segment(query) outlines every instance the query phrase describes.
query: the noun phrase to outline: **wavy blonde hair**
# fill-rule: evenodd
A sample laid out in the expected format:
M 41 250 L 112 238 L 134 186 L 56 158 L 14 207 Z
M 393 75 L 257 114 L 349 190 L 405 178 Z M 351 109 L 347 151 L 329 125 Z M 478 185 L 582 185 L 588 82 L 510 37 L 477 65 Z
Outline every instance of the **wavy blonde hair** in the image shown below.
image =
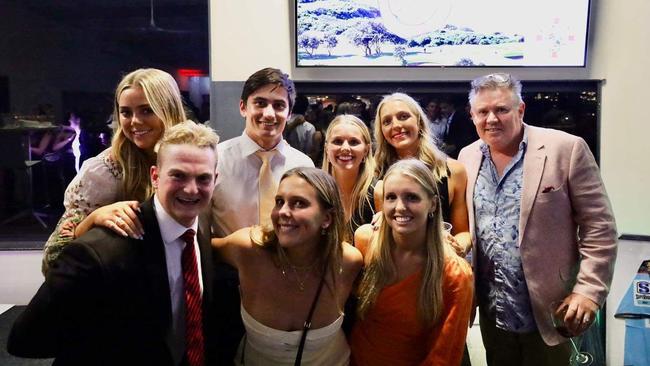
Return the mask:
M 437 323 L 444 309 L 444 303 L 442 285 L 445 256 L 447 250 L 443 244 L 442 230 L 442 217 L 435 178 L 427 165 L 417 159 L 405 159 L 397 162 L 389 168 L 385 177 L 385 181 L 392 175 L 400 175 L 410 178 L 420 186 L 426 193 L 428 198 L 435 202 L 435 208 L 426 223 L 426 238 L 423 244 L 426 255 L 425 263 L 422 269 L 422 278 L 417 303 L 417 313 L 420 319 L 427 325 L 432 326 Z M 359 297 L 358 314 L 362 318 L 373 306 L 381 290 L 395 279 L 397 275 L 397 269 L 391 253 L 395 245 L 391 227 L 390 228 L 385 217 L 381 222 L 378 235 L 374 235 L 367 254 L 369 260 L 359 287 Z
M 342 267 L 343 241 L 347 231 L 344 222 L 344 214 L 339 192 L 334 178 L 322 170 L 316 168 L 298 167 L 290 170 L 283 174 L 280 183 L 286 178 L 294 176 L 300 177 L 315 189 L 320 207 L 322 211 L 330 211 L 332 222 L 323 235 L 318 250 L 317 268 L 324 273 L 330 272 L 332 276 L 332 283 L 335 284 L 335 275 L 340 273 Z M 289 263 L 285 253 L 278 241 L 276 233 L 272 227 L 257 226 L 251 232 L 251 240 L 256 244 L 268 250 L 272 253 L 277 264 L 286 267 Z
M 375 174 L 380 180 L 392 164 L 399 160 L 398 154 L 394 147 L 387 142 L 382 132 L 381 110 L 388 103 L 395 101 L 400 101 L 405 103 L 412 114 L 417 118 L 418 128 L 418 153 L 415 157 L 425 163 L 433 172 L 435 180 L 439 181 L 448 175 L 446 164 L 446 155 L 438 149 L 430 137 L 429 128 L 429 121 L 418 102 L 408 95 L 403 93 L 394 93 L 384 97 L 377 107 L 374 126 L 374 133 L 377 146 L 374 157 L 376 165 Z
M 153 193 L 153 188 L 150 181 L 149 172 L 150 166 L 156 162 L 126 137 L 120 122 L 119 107 L 119 99 L 123 91 L 135 87 L 141 87 L 151 108 L 156 116 L 161 119 L 163 126 L 163 132 L 174 125 L 187 120 L 180 93 L 177 83 L 171 75 L 158 69 L 149 68 L 136 70 L 124 76 L 117 86 L 115 93 L 113 119 L 115 130 L 111 145 L 112 156 L 122 170 L 122 181 L 118 200 L 136 200 L 141 201 L 150 197 Z
M 369 129 L 358 117 L 351 115 L 344 114 L 334 118 L 328 127 L 325 136 L 325 148 L 323 154 L 323 158 L 322 169 L 331 175 L 335 176 L 333 167 L 327 155 L 327 146 L 330 142 L 332 130 L 337 126 L 343 124 L 348 124 L 356 127 L 360 130 L 364 143 L 369 147 L 360 165 L 356 183 L 355 183 L 352 194 L 353 208 L 350 213 L 349 217 L 345 217 L 346 223 L 351 223 L 354 211 L 358 212 L 359 216 L 362 216 L 364 207 L 373 207 L 372 197 L 368 197 L 368 192 L 372 184 L 374 176 L 375 164 L 372 152 L 372 143 Z M 359 226 L 366 223 L 354 223 Z

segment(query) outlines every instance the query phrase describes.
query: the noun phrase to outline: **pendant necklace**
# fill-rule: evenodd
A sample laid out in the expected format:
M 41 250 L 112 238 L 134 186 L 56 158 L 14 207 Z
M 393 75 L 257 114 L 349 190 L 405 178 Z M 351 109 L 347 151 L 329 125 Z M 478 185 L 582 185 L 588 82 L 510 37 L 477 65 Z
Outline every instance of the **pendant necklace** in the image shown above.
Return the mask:
M 299 292 L 304 292 L 305 288 L 305 283 L 312 269 L 315 265 L 317 261 L 315 261 L 311 264 L 307 266 L 296 266 L 287 261 L 289 266 L 294 274 L 298 288 Z M 286 271 L 283 265 L 282 270 L 282 275 L 286 278 L 288 278 Z

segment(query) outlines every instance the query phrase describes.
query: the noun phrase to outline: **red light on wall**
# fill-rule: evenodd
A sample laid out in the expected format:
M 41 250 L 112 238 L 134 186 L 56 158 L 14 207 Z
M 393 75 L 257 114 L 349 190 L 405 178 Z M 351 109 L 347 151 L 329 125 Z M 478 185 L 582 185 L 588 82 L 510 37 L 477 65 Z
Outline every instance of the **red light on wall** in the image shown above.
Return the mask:
M 206 73 L 199 69 L 179 69 L 177 73 L 181 76 L 187 77 L 206 76 Z

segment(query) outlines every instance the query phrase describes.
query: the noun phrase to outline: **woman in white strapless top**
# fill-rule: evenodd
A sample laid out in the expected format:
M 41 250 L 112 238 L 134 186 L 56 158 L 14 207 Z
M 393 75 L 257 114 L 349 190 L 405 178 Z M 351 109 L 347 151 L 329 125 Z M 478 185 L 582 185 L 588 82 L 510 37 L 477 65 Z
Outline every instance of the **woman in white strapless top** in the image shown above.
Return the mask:
M 301 359 L 301 365 L 345 365 L 349 363 L 350 351 L 341 327 L 344 315 L 342 310 L 363 262 L 360 251 L 341 240 L 345 234 L 344 215 L 338 190 L 333 178 L 323 171 L 315 168 L 296 168 L 285 173 L 281 179 L 271 216 L 273 227 L 253 227 L 240 230 L 225 238 L 211 240 L 224 261 L 238 269 L 240 281 L 242 319 L 247 333 L 241 341 L 235 361 L 237 365 L 294 365 L 305 323 L 313 303 L 314 310 Z M 322 291 L 318 291 L 322 279 Z
M 270 328 L 254 319 L 242 306 L 241 311 L 242 318 L 246 331 L 246 335 L 240 344 L 235 361 L 235 365 L 267 365 L 271 366 L 282 365 L 294 365 L 298 347 L 303 330 L 293 331 L 284 331 Z M 349 365 L 350 350 L 345 337 L 341 328 L 343 321 L 343 314 L 332 323 L 322 328 L 312 329 L 308 332 L 302 358 L 302 365 L 319 365 L 328 366 Z

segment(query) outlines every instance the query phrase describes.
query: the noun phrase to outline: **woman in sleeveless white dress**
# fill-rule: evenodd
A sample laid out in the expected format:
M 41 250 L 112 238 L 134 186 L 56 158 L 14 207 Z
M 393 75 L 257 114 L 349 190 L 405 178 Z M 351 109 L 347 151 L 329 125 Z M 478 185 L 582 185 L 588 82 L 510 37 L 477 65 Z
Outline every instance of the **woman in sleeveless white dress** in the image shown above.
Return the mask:
M 255 227 L 242 229 L 224 238 L 216 238 L 211 241 L 224 261 L 239 270 L 242 319 L 247 333 L 241 341 L 235 361 L 237 365 L 294 365 L 303 335 L 305 322 L 310 324 L 300 359 L 302 365 L 345 365 L 349 364 L 350 350 L 341 328 L 344 315 L 342 309 L 363 263 L 360 252 L 342 239 L 345 234 L 344 214 L 337 186 L 333 178 L 323 171 L 315 168 L 295 168 L 284 174 L 280 182 L 271 216 L 273 227 Z

